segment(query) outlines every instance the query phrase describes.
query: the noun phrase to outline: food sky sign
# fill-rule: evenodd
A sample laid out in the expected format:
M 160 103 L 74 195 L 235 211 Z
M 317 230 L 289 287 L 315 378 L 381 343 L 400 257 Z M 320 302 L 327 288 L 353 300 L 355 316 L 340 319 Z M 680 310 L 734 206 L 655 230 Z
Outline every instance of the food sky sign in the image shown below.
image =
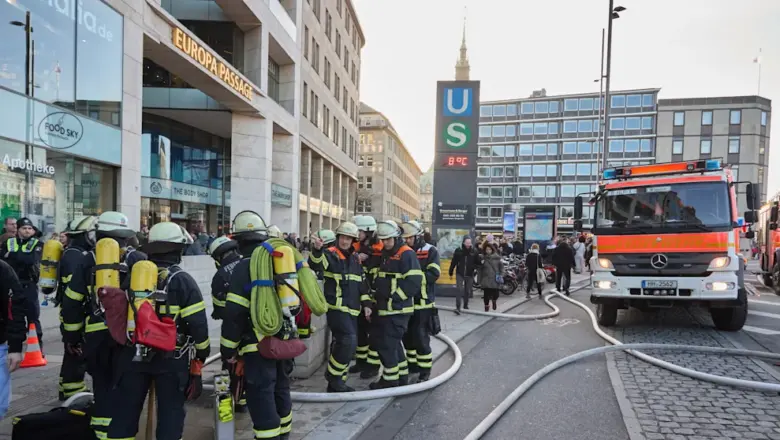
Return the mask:
M 472 236 L 475 224 L 477 168 L 476 164 L 478 148 L 479 107 L 480 85 L 479 81 L 439 81 L 437 85 L 436 139 L 434 167 L 433 207 L 433 237 L 438 240 L 443 269 L 448 267 L 452 253 L 460 244 L 464 236 Z M 451 296 L 454 280 L 440 276 L 437 295 Z

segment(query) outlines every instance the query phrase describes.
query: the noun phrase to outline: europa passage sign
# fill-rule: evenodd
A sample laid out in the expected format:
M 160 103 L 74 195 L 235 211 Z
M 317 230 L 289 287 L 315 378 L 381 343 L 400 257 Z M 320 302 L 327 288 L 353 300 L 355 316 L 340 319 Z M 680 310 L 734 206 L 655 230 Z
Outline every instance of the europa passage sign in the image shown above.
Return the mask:
M 455 279 L 448 276 L 449 263 L 456 249 L 460 247 L 464 238 L 472 234 L 475 226 L 477 165 L 479 113 L 479 97 L 480 83 L 476 81 L 439 81 L 437 85 L 436 125 L 433 197 L 433 233 L 441 259 L 442 275 L 437 282 L 441 285 L 454 287 Z M 444 291 L 438 290 L 437 294 L 447 295 Z

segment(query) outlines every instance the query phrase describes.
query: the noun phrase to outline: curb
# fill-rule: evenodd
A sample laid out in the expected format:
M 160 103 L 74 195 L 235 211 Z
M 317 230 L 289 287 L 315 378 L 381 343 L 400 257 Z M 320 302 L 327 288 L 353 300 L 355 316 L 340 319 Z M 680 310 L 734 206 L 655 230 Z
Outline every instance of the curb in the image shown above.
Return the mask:
M 646 440 L 642 433 L 642 429 L 632 405 L 627 397 L 623 382 L 617 369 L 616 361 L 614 359 L 614 353 L 606 353 L 606 364 L 608 373 L 619 408 L 630 440 Z

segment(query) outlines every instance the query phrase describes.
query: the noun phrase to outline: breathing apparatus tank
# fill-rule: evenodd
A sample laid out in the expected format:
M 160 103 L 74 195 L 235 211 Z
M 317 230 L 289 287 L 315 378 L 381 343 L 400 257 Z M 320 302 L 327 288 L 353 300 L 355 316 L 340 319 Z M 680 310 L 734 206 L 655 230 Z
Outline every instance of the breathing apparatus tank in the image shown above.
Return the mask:
M 39 286 L 43 289 L 53 289 L 57 286 L 58 276 L 58 265 L 63 253 L 63 246 L 59 240 L 50 239 L 43 245 L 42 259 L 40 265 L 40 271 Z
M 287 283 L 278 283 L 277 290 L 281 305 L 286 316 L 291 316 L 289 309 L 300 307 L 300 300 L 296 294 L 289 286 L 300 292 L 299 284 L 297 278 L 297 274 L 293 249 L 289 247 L 280 247 L 274 249 L 273 258 L 273 266 L 275 274 L 285 279 Z
M 127 325 L 127 333 L 135 331 L 135 314 L 134 309 L 138 311 L 143 303 L 147 302 L 154 306 L 152 294 L 157 290 L 158 268 L 156 264 L 147 260 L 137 262 L 134 266 L 131 273 L 129 297 L 129 301 L 133 301 L 133 305 L 128 304 Z
M 99 240 L 95 247 L 95 258 L 96 262 L 95 281 L 95 289 L 103 287 L 120 287 L 120 274 L 119 270 L 120 256 L 120 248 L 118 242 L 111 238 L 106 237 Z

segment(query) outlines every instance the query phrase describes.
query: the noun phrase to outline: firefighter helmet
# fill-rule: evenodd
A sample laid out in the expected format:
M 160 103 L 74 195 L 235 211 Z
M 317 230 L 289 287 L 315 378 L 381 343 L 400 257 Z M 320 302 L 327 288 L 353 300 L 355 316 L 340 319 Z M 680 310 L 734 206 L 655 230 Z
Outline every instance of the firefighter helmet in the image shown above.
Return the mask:
M 282 237 L 282 233 L 280 229 L 275 225 L 271 225 L 267 227 L 267 232 L 269 237 L 272 238 L 280 238 Z
M 268 238 L 268 230 L 267 225 L 263 218 L 254 211 L 246 210 L 237 214 L 233 221 L 233 232 L 237 240 L 247 239 L 248 240 L 264 240 Z
M 136 234 L 129 226 L 129 221 L 126 215 L 120 212 L 114 211 L 106 211 L 97 218 L 96 231 L 102 235 L 103 235 L 115 238 L 128 238 Z
M 324 245 L 329 245 L 333 244 L 336 240 L 336 234 L 331 230 L 327 229 L 323 229 L 315 233 L 316 237 L 322 240 Z
M 142 246 L 142 250 L 149 254 L 163 254 L 171 252 L 183 250 L 186 245 L 192 243 L 192 240 L 188 233 L 178 224 L 171 222 L 161 222 L 154 225 L 149 231 L 149 241 Z
M 424 234 L 420 224 L 416 221 L 413 220 L 408 222 L 404 222 L 402 225 L 403 232 L 402 234 L 403 238 L 415 237 Z
M 366 232 L 373 232 L 377 230 L 377 223 L 373 216 L 366 215 L 357 215 L 353 217 L 353 223 L 357 226 L 358 230 Z
M 238 248 L 238 244 L 236 241 L 232 240 L 226 236 L 222 236 L 215 239 L 211 243 L 208 248 L 208 252 L 212 257 L 213 259 L 218 260 L 222 255 L 231 250 L 234 250 Z
M 97 219 L 97 217 L 93 216 L 79 216 L 70 221 L 67 226 L 64 232 L 67 235 L 76 235 L 89 232 L 95 230 Z
M 399 237 L 401 235 L 401 231 L 396 222 L 390 220 L 385 221 L 377 223 L 376 234 L 378 239 L 382 240 L 386 239 Z
M 355 239 L 359 239 L 359 232 L 358 228 L 354 223 L 348 222 L 343 222 L 334 232 L 336 236 L 341 235 L 347 236 Z

